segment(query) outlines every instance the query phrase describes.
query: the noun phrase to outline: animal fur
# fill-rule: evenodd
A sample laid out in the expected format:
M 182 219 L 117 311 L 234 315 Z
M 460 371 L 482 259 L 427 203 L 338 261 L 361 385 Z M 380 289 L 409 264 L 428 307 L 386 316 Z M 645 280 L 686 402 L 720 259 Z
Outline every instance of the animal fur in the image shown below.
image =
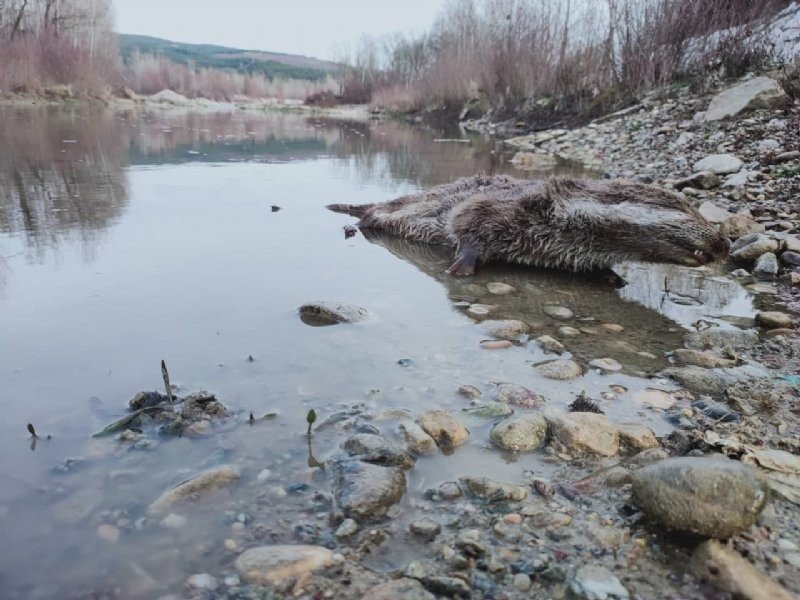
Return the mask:
M 558 179 L 539 181 L 518 180 L 507 176 L 476 176 L 436 187 L 424 192 L 401 197 L 386 203 L 363 205 L 330 205 L 328 209 L 360 217 L 359 227 L 426 243 L 453 246 L 457 249 L 455 262 L 448 271 L 455 275 L 471 275 L 477 263 L 496 261 L 581 272 L 607 270 L 619 263 L 628 261 L 673 263 L 694 266 L 726 258 L 731 244 L 680 195 L 653 186 L 625 181 Z

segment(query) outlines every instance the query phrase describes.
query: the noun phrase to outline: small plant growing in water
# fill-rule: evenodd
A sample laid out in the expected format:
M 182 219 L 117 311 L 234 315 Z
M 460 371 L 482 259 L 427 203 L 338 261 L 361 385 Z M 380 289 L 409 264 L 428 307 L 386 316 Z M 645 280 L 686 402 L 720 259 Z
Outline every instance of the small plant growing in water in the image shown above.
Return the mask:
M 311 436 L 312 432 L 312 425 L 316 422 L 317 416 L 315 411 L 313 408 L 308 411 L 306 419 L 308 426 L 307 432 L 307 436 Z
M 27 430 L 33 438 L 38 439 L 38 435 L 37 435 L 34 427 L 31 423 L 27 423 Z
M 164 360 L 162 359 L 161 363 L 161 367 L 162 375 L 165 386 L 167 396 L 171 405 L 174 404 L 172 389 L 170 383 L 168 370 Z

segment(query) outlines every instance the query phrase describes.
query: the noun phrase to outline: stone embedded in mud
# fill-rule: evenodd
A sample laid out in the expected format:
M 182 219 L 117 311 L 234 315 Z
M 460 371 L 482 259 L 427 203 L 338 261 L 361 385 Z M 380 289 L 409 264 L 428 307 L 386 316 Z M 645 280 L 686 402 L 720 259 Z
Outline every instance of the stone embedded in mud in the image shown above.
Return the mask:
M 313 326 L 327 326 L 342 323 L 353 323 L 362 321 L 369 316 L 369 312 L 365 309 L 352 304 L 331 302 L 321 302 L 317 303 L 310 303 L 302 305 L 298 310 L 301 319 L 305 324 Z
M 402 497 L 406 490 L 406 481 L 403 469 L 396 467 L 386 467 L 370 464 L 351 457 L 338 457 L 330 461 L 336 503 L 345 515 L 361 522 L 373 522 L 385 517 L 388 512 Z
M 756 322 L 762 327 L 769 329 L 787 329 L 792 327 L 793 321 L 791 315 L 777 311 L 764 311 L 766 312 L 761 312 L 756 315 Z
M 739 171 L 743 165 L 742 160 L 731 154 L 713 154 L 705 157 L 692 166 L 697 171 L 709 171 L 715 174 L 720 175 L 735 173 Z
M 222 466 L 201 473 L 179 484 L 166 492 L 150 505 L 147 510 L 147 515 L 156 516 L 168 512 L 171 507 L 180 502 L 194 500 L 207 493 L 224 488 L 240 478 L 239 470 L 232 466 Z
M 328 566 L 333 563 L 333 554 L 331 550 L 319 546 L 297 545 L 276 545 L 255 547 L 245 551 L 238 558 L 235 563 L 236 570 L 247 583 L 258 585 L 268 585 L 291 578 L 297 578 L 312 573 Z
M 604 415 L 595 413 L 581 413 L 577 412 L 569 413 L 553 410 L 547 410 L 544 415 L 550 427 L 551 435 L 565 446 L 571 452 L 597 454 L 603 456 L 614 456 L 619 452 L 620 444 L 619 428 Z
M 689 349 L 676 349 L 673 354 L 678 363 L 685 366 L 695 366 L 705 368 L 713 368 L 732 367 L 737 365 L 735 360 L 723 358 L 711 352 Z
M 644 450 L 659 447 L 659 443 L 653 431 L 643 424 L 631 422 L 632 423 L 616 423 L 619 430 L 620 440 L 624 445 L 633 450 Z
M 425 589 L 419 581 L 406 577 L 388 581 L 367 590 L 361 600 L 435 600 L 436 597 Z
M 593 565 L 587 565 L 579 568 L 570 584 L 570 591 L 578 598 L 589 600 L 623 600 L 629 598 L 629 593 L 614 574 L 604 567 Z
M 633 502 L 647 517 L 670 529 L 723 539 L 750 527 L 766 504 L 768 495 L 768 486 L 755 470 L 739 462 L 722 458 L 704 458 L 672 458 L 660 461 L 638 470 L 633 475 Z
M 574 317 L 573 311 L 566 307 L 560 306 L 549 305 L 544 307 L 543 311 L 549 316 L 556 319 L 565 320 L 570 319 Z
M 546 443 L 548 428 L 547 421 L 541 413 L 533 413 L 507 419 L 497 424 L 490 432 L 490 438 L 493 444 L 502 449 L 514 451 L 530 451 L 538 449 Z
M 622 370 L 622 366 L 619 362 L 612 358 L 601 358 L 590 361 L 589 366 L 595 368 L 599 369 L 606 372 L 616 372 Z
M 465 443 L 469 438 L 469 431 L 454 417 L 447 411 L 438 409 L 426 411 L 419 415 L 417 421 L 424 431 L 434 439 L 439 446 L 445 448 L 458 446 Z
M 566 349 L 563 344 L 554 338 L 548 335 L 544 335 L 539 337 L 535 340 L 537 343 L 545 352 L 557 354 L 562 354 Z
M 467 492 L 486 501 L 490 502 L 521 501 L 528 497 L 528 490 L 524 487 L 496 481 L 485 477 L 478 477 L 466 476 L 459 479 L 461 484 Z
M 499 402 L 525 408 L 537 408 L 543 405 L 547 402 L 546 398 L 529 389 L 517 384 L 511 383 L 503 382 L 497 384 L 495 395 L 495 400 Z
M 536 370 L 543 376 L 550 379 L 559 380 L 570 380 L 579 377 L 583 374 L 582 368 L 574 361 L 567 359 L 562 359 L 535 365 Z
M 434 439 L 430 436 L 414 421 L 407 419 L 398 424 L 398 430 L 405 441 L 409 450 L 413 453 L 419 455 L 430 455 L 435 453 L 439 450 Z
M 511 341 L 515 341 L 530 331 L 530 327 L 522 321 L 518 320 L 489 320 L 481 322 L 481 327 L 486 334 L 499 339 Z
M 692 556 L 692 569 L 699 579 L 711 582 L 716 588 L 737 598 L 744 598 L 750 600 L 790 600 L 797 598 L 776 582 L 769 576 L 759 571 L 750 563 L 733 550 L 714 540 L 708 540 L 697 547 Z
M 487 289 L 491 294 L 500 296 L 505 295 L 513 294 L 517 291 L 514 287 L 508 284 L 500 282 L 491 282 L 487 284 Z
M 733 350 L 743 350 L 748 349 L 759 342 L 759 337 L 757 332 L 748 330 L 728 329 L 730 330 L 710 329 L 709 330 L 690 334 L 684 338 L 684 344 L 688 349 L 703 350 L 722 348 Z
M 739 379 L 733 374 L 714 369 L 709 369 L 693 366 L 686 366 L 684 367 L 671 367 L 664 370 L 663 374 L 675 380 L 683 386 L 692 391 L 702 394 L 707 394 L 711 396 L 721 396 L 729 386 Z

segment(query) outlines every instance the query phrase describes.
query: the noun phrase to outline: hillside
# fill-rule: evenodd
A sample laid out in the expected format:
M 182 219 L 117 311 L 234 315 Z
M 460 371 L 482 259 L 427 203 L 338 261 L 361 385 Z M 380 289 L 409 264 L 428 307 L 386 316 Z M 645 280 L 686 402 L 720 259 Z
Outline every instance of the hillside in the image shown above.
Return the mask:
M 148 36 L 128 34 L 119 34 L 119 45 L 123 60 L 127 62 L 135 51 L 145 54 L 158 55 L 180 64 L 192 63 L 195 67 L 202 68 L 228 69 L 243 73 L 264 75 L 269 78 L 286 78 L 316 81 L 322 80 L 339 68 L 339 64 L 310 57 L 272 52 L 248 50 L 205 44 L 187 44 Z

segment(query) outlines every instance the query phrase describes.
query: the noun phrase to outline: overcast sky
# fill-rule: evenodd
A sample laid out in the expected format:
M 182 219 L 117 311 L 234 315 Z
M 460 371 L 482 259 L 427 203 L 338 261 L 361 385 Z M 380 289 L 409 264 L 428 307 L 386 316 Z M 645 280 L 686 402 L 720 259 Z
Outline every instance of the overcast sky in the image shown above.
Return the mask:
M 339 44 L 355 42 L 363 31 L 372 34 L 420 32 L 427 29 L 446 0 L 406 0 L 400 1 L 366 0 L 114 0 L 118 32 L 150 35 L 189 43 L 210 43 L 248 49 L 260 49 L 332 59 Z

